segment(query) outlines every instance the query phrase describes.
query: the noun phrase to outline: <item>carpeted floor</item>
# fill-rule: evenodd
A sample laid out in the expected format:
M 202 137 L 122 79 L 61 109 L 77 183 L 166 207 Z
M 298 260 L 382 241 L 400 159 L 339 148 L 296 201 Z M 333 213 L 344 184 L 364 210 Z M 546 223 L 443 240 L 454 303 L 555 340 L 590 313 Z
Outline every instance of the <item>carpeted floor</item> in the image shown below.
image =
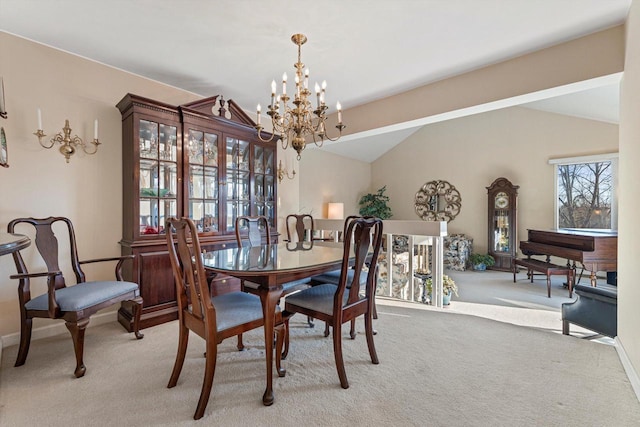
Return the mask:
M 177 327 L 175 322 L 147 329 L 143 340 L 136 341 L 114 322 L 89 329 L 85 345 L 86 376 L 79 380 L 71 377 L 75 363 L 70 339 L 66 334 L 33 342 L 26 366 L 13 368 L 17 347 L 9 347 L 3 352 L 0 376 L 0 426 L 97 426 L 118 425 L 141 426 L 201 425 L 240 426 L 362 426 L 367 425 L 404 426 L 640 426 L 640 405 L 622 368 L 614 347 L 534 328 L 454 312 L 466 292 L 461 288 L 461 297 L 449 309 L 437 310 L 418 304 L 379 299 L 376 344 L 381 364 L 371 365 L 360 321 L 357 340 L 344 339 L 345 362 L 351 388 L 341 390 L 334 364 L 331 340 L 322 337 L 322 327 L 308 329 L 304 316 L 293 317 L 290 355 L 286 361 L 287 377 L 274 379 L 276 402 L 269 408 L 260 404 L 264 386 L 264 359 L 261 329 L 244 335 L 249 351 L 236 352 L 233 338 L 221 344 L 212 397 L 202 420 L 192 421 L 202 382 L 204 363 L 202 341 L 194 335 L 180 381 L 174 389 L 166 389 L 176 351 Z

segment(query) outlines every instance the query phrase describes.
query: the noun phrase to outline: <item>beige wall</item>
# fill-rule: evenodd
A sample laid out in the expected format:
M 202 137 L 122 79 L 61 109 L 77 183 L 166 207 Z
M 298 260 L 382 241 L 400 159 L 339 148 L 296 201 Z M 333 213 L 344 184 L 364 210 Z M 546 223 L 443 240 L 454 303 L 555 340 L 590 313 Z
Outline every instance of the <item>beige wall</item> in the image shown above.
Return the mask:
M 292 173 L 295 169 L 296 174 L 292 180 L 285 176 L 279 184 L 277 189 L 278 193 L 277 207 L 278 211 L 278 231 L 282 236 L 286 236 L 286 216 L 290 214 L 295 214 L 300 212 L 299 204 L 300 182 L 301 182 L 300 165 L 296 158 L 295 151 L 289 148 L 286 152 L 282 148 L 281 144 L 279 144 L 278 151 L 278 158 L 282 161 L 282 165 L 292 177 Z M 309 153 L 308 149 L 304 154 Z
M 372 187 L 387 186 L 395 219 L 419 219 L 414 210 L 414 196 L 424 183 L 434 180 L 447 180 L 459 190 L 462 200 L 461 213 L 448 224 L 449 233 L 463 233 L 474 237 L 474 249 L 483 253 L 487 248 L 487 188 L 496 178 L 505 177 L 520 187 L 518 202 L 518 237 L 526 237 L 526 228 L 552 228 L 554 224 L 554 168 L 547 163 L 550 158 L 618 152 L 618 126 L 519 107 L 513 107 L 426 126 L 372 164 Z
M 309 213 L 318 218 L 327 218 L 327 203 L 332 202 L 344 202 L 344 215 L 358 214 L 359 208 L 358 202 L 361 196 L 370 191 L 371 173 L 371 164 L 342 157 L 323 150 L 314 148 L 305 150 L 302 155 L 300 163 L 301 172 L 300 177 L 299 213 Z
M 81 257 L 85 259 L 120 254 L 118 242 L 122 235 L 121 116 L 115 105 L 128 92 L 174 104 L 182 103 L 198 99 L 196 95 L 142 78 L 0 32 L 0 50 L 4 59 L 0 63 L 0 74 L 4 79 L 8 120 L 0 119 L 8 140 L 9 169 L 0 168 L 0 229 L 4 230 L 11 219 L 23 216 L 45 217 L 51 215 L 69 217 L 74 222 Z M 42 148 L 33 134 L 37 127 L 36 109 L 41 107 L 44 132 L 50 137 L 62 129 L 65 119 L 69 119 L 73 132 L 85 140 L 93 138 L 93 125 L 95 118 L 99 120 L 99 138 L 102 143 L 97 154 L 91 156 L 81 153 L 74 155 L 68 165 L 55 147 L 49 150 Z M 17 297 L 17 282 L 8 278 L 16 271 L 11 256 L 0 257 L 0 337 L 19 331 L 19 315 Z M 113 276 L 112 265 L 84 270 L 92 278 L 107 278 Z M 35 319 L 34 328 L 52 323 Z M 35 291 L 42 292 L 45 288 L 44 283 L 35 283 Z
M 638 187 L 640 180 L 640 169 L 638 165 L 640 158 L 640 2 L 634 1 L 631 6 L 627 24 L 625 72 L 621 88 L 620 153 L 619 249 L 618 254 L 619 263 L 618 338 L 630 361 L 637 376 L 640 372 L 640 311 L 637 303 L 640 299 L 640 287 L 634 273 L 637 269 L 638 257 L 640 250 L 640 230 L 638 216 L 640 209 L 640 201 Z M 635 391 L 640 395 L 640 389 Z

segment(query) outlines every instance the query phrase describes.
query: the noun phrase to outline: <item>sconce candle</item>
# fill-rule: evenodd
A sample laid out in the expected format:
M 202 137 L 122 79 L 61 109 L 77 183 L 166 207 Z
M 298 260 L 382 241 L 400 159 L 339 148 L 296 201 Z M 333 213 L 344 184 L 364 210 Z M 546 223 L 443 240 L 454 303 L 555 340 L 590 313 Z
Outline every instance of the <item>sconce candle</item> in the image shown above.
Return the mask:
M 7 119 L 7 115 L 5 102 L 4 87 L 3 79 L 4 78 L 0 77 L 0 116 Z
M 94 123 L 94 140 L 98 140 L 98 119 L 96 119 Z
M 42 109 L 38 108 L 37 111 L 38 129 L 41 130 L 43 129 L 42 123 L 42 119 L 41 110 Z

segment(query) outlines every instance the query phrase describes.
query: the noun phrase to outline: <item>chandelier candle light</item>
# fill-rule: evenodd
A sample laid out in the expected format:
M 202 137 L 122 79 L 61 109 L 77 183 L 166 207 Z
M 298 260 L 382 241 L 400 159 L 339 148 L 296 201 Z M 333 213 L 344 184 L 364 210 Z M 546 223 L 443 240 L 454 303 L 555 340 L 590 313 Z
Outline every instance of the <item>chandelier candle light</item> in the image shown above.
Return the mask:
M 87 154 L 91 155 L 96 153 L 100 144 L 98 137 L 98 120 L 96 119 L 94 123 L 94 140 L 89 142 L 94 146 L 92 151 L 87 151 L 87 145 L 81 138 L 75 135 L 71 138 L 71 130 L 69 123 L 69 119 L 65 120 L 65 125 L 62 130 L 53 137 L 51 139 L 48 145 L 42 142 L 43 138 L 47 136 L 42 129 L 42 116 L 41 111 L 38 107 L 37 113 L 38 121 L 38 129 L 34 134 L 38 139 L 41 146 L 47 149 L 49 149 L 53 147 L 55 143 L 61 144 L 59 151 L 65 158 L 67 163 L 69 163 L 70 157 L 75 153 L 78 146 Z
M 271 118 L 274 132 L 269 139 L 263 139 L 261 135 L 263 128 L 260 121 L 261 105 L 257 105 L 257 123 L 255 127 L 258 132 L 258 138 L 264 142 L 272 141 L 276 133 L 280 134 L 283 149 L 287 149 L 290 144 L 296 151 L 298 161 L 306 143 L 305 138 L 310 136 L 315 144 L 320 148 L 323 144 L 325 139 L 336 142 L 340 137 L 345 126 L 342 122 L 342 111 L 339 101 L 336 106 L 338 114 L 338 123 L 336 127 L 339 133 L 335 138 L 329 137 L 326 132 L 326 113 L 328 109 L 325 103 L 326 80 L 322 82 L 322 86 L 315 84 L 316 106 L 314 111 L 310 98 L 311 92 L 308 87 L 309 81 L 309 69 L 304 69 L 304 65 L 301 61 L 301 46 L 308 40 L 304 34 L 295 34 L 290 38 L 298 47 L 298 61 L 294 64 L 295 70 L 295 87 L 292 104 L 287 103 L 291 99 L 287 94 L 287 76 L 284 72 L 282 79 L 282 94 L 276 94 L 276 82 L 272 80 L 271 89 L 271 100 L 267 113 Z

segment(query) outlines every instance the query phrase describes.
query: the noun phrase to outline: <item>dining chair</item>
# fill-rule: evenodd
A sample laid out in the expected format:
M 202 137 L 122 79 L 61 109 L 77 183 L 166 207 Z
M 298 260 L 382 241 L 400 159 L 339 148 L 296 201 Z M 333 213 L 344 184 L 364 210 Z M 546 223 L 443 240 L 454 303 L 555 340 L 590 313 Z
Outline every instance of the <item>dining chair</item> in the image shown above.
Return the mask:
M 312 241 L 317 240 L 313 238 L 313 232 L 315 228 L 313 216 L 309 214 L 289 214 L 286 219 L 287 242 L 293 242 L 295 236 L 298 243 L 308 240 Z M 316 276 L 312 276 L 305 282 L 312 286 L 319 283 L 324 283 Z M 308 326 L 311 328 L 315 327 L 312 317 L 307 317 Z M 328 336 L 327 330 L 329 326 L 325 326 L 325 336 Z M 320 240 L 325 240 L 323 239 L 317 239 Z
M 247 216 L 240 216 L 236 218 L 236 237 L 239 248 L 245 245 L 254 246 L 258 246 L 262 244 L 262 229 L 266 235 L 266 244 L 271 244 L 270 233 L 270 226 L 266 217 L 262 216 L 257 216 L 253 217 Z M 282 284 L 283 291 L 282 296 L 284 296 L 302 289 L 309 288 L 310 277 Z M 241 281 L 242 290 L 250 293 L 259 294 L 259 285 L 252 282 L 243 281 Z M 262 228 L 259 227 L 262 223 Z
M 294 313 L 300 313 L 326 322 L 333 330 L 333 344 L 335 361 L 341 385 L 345 389 L 349 387 L 342 354 L 342 324 L 364 315 L 366 338 L 370 356 L 373 364 L 379 363 L 375 348 L 372 321 L 373 305 L 373 298 L 375 291 L 375 271 L 381 244 L 383 227 L 382 220 L 375 218 L 354 218 L 349 220 L 345 234 L 343 256 L 341 268 L 343 272 L 348 271 L 353 250 L 355 257 L 353 279 L 349 280 L 347 274 L 341 274 L 338 285 L 328 284 L 323 284 L 312 287 L 291 295 L 285 299 L 285 310 L 283 316 L 287 319 Z M 359 289 L 360 278 L 362 274 L 366 274 L 366 288 L 364 294 Z M 370 258 L 370 267 L 366 273 L 362 269 Z M 285 321 L 285 329 L 288 329 L 288 320 Z
M 200 396 L 193 419 L 200 419 L 204 414 L 212 389 L 217 357 L 217 345 L 225 339 L 264 326 L 264 321 L 262 305 L 259 297 L 244 292 L 236 291 L 212 297 L 209 290 L 202 258 L 202 252 L 195 224 L 188 218 L 168 218 L 166 226 L 166 239 L 176 286 L 179 321 L 179 335 L 177 355 L 167 388 L 176 387 L 185 359 L 190 331 L 205 339 L 205 365 L 204 378 Z M 280 376 L 285 375 L 281 365 L 281 358 L 285 332 L 281 310 L 277 306 L 275 323 L 276 339 L 276 368 Z M 242 350 L 243 346 L 237 349 Z
M 235 221 L 235 228 L 236 240 L 239 247 L 243 247 L 244 245 L 255 246 L 262 245 L 263 240 L 262 236 L 264 231 L 265 239 L 265 244 L 271 244 L 271 237 L 269 221 L 265 216 L 238 216 Z
M 315 229 L 313 217 L 309 214 L 289 214 L 286 219 L 287 242 L 293 242 L 295 237 L 299 243 L 308 240 L 313 240 L 313 230 Z
M 326 283 L 338 285 L 339 283 L 342 270 L 338 269 L 311 277 L 310 285 L 315 286 Z M 347 271 L 347 278 L 348 288 L 350 288 L 355 272 L 356 271 L 352 268 Z M 345 220 L 344 225 L 343 235 L 344 237 L 349 223 L 352 220 L 360 216 L 350 215 Z M 366 287 L 367 275 L 360 275 L 359 285 L 362 292 Z M 350 335 L 353 340 L 356 336 L 355 327 L 355 320 L 352 320 L 350 330 Z M 373 316 L 374 320 L 378 318 L 377 309 L 375 302 L 375 293 L 374 291 Z M 329 326 L 325 325 L 324 337 L 329 336 Z M 377 275 L 377 269 L 376 271 L 376 277 Z
M 11 275 L 10 279 L 19 279 L 18 290 L 21 318 L 21 332 L 19 349 L 15 366 L 24 366 L 29 351 L 32 331 L 32 322 L 34 318 L 64 319 L 66 326 L 72 337 L 76 359 L 75 377 L 79 378 L 85 375 L 86 369 L 83 359 L 84 341 L 85 331 L 91 315 L 118 302 L 126 301 L 132 305 L 133 319 L 133 332 L 138 340 L 144 337 L 139 331 L 140 315 L 143 303 L 138 284 L 122 280 L 122 265 L 125 260 L 132 259 L 134 255 L 79 261 L 74 228 L 71 221 L 66 217 L 18 218 L 8 222 L 7 232 L 13 233 L 26 224 L 35 227 L 35 246 L 48 271 L 33 273 L 29 272 L 21 253 L 17 252 L 12 253 L 18 274 Z M 59 243 L 54 230 L 58 228 L 61 224 L 68 233 L 68 239 L 71 268 L 76 278 L 76 284 L 68 286 L 59 265 Z M 115 280 L 87 281 L 81 265 L 106 261 L 118 261 L 115 268 Z M 31 279 L 41 277 L 47 279 L 47 292 L 36 296 L 32 295 Z

